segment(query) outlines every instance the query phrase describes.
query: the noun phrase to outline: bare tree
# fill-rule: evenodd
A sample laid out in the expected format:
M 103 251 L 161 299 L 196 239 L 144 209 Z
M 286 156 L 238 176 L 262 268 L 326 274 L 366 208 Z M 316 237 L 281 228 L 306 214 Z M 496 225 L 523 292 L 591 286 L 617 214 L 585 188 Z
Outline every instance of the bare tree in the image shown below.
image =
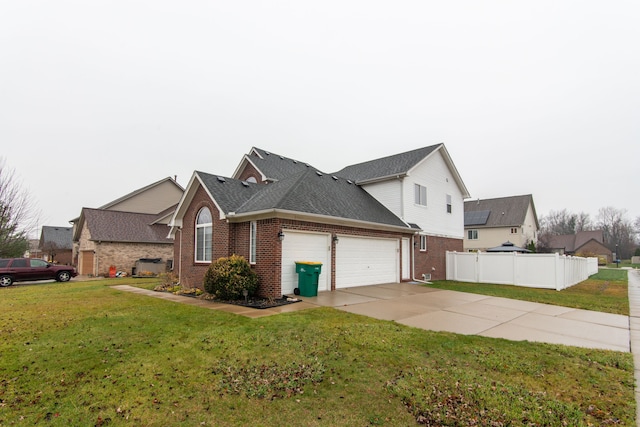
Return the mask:
M 561 210 L 555 211 L 554 210 L 550 211 L 549 214 L 541 218 L 541 228 L 543 233 L 547 233 L 553 235 L 558 235 L 575 234 L 576 224 L 576 216 L 565 209 Z
M 14 171 L 7 168 L 4 159 L 0 157 L 0 257 L 15 257 L 22 256 L 28 248 L 28 230 L 32 229 L 37 222 L 37 215 L 28 194 L 19 183 Z
M 635 235 L 635 230 L 630 220 L 626 217 L 627 211 L 624 209 L 619 209 L 612 207 L 606 207 L 600 209 L 597 216 L 597 226 L 602 229 L 604 234 L 605 245 L 611 250 L 615 252 L 617 257 L 622 259 L 630 257 L 634 245 Z
M 589 213 L 581 212 L 575 215 L 575 229 L 576 233 L 582 231 L 589 231 L 594 229 Z

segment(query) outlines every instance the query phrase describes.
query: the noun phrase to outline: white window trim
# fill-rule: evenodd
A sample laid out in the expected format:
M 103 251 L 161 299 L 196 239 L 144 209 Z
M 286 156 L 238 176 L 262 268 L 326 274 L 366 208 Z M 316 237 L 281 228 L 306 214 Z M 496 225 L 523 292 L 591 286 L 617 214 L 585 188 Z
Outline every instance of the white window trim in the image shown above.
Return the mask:
M 427 250 L 427 236 L 425 235 L 420 235 L 420 251 L 422 252 L 426 252 Z
M 471 229 L 467 230 L 467 239 L 470 240 L 478 240 L 478 234 L 479 234 L 477 229 Z M 470 237 L 473 236 L 475 237 Z
M 209 215 L 212 219 L 212 214 L 210 209 L 206 207 L 202 207 L 198 212 L 196 216 L 195 234 L 194 243 L 194 258 L 195 262 L 202 263 L 211 263 L 212 259 L 213 245 L 212 240 L 209 244 L 211 249 L 211 254 L 210 252 L 207 260 L 207 250 L 206 241 L 204 244 L 206 245 L 202 248 L 203 250 L 203 258 L 198 260 L 198 230 L 203 229 L 204 231 L 203 238 L 206 237 L 206 229 L 210 227 L 212 236 L 213 226 L 212 222 L 206 223 L 198 224 L 198 219 L 205 208 L 209 211 Z
M 253 265 L 256 264 L 257 244 L 257 221 L 252 221 L 250 222 L 249 245 L 249 263 Z
M 414 204 L 417 206 L 427 207 L 427 187 L 417 183 L 414 183 Z
M 452 213 L 452 196 L 448 194 L 446 196 L 446 209 L 447 213 Z

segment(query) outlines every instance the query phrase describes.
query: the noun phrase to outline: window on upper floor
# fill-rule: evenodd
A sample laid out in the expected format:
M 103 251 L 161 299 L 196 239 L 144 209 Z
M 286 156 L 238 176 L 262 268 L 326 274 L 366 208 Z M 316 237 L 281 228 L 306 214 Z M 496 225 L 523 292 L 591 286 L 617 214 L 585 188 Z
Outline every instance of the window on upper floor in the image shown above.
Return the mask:
M 448 194 L 446 196 L 446 209 L 447 213 L 452 213 L 452 196 Z
M 251 176 L 247 178 L 246 181 L 250 183 L 257 183 L 257 179 L 255 177 Z
M 196 220 L 195 247 L 195 262 L 211 262 L 212 258 L 212 218 L 211 211 L 205 207 L 199 210 Z
M 511 234 L 518 234 L 518 228 L 516 227 L 512 227 L 511 230 Z
M 427 188 L 424 186 L 418 184 L 414 184 L 414 196 L 415 204 L 418 205 L 423 206 L 427 206 Z
M 256 241 L 257 234 L 257 225 L 256 221 L 250 221 L 250 234 L 249 238 L 250 248 L 249 260 L 250 264 L 256 264 L 257 240 Z
M 468 240 L 477 240 L 478 238 L 478 230 L 468 230 L 467 232 L 467 236 Z

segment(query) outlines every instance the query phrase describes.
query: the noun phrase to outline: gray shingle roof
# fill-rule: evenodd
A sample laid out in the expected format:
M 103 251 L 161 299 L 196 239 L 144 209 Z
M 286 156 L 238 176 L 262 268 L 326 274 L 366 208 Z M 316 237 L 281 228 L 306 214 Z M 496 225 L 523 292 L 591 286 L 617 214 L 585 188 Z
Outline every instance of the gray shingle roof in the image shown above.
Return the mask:
M 404 175 L 435 150 L 442 146 L 442 143 L 410 151 L 386 157 L 348 166 L 335 173 L 335 175 L 344 177 L 352 180 L 358 183 L 397 175 L 401 176 Z
M 465 217 L 465 227 L 470 226 L 478 228 L 489 228 L 500 227 L 523 226 L 529 205 L 533 205 L 532 195 L 523 195 L 521 196 L 516 196 L 479 200 L 465 201 L 464 205 Z M 490 211 L 485 224 L 472 224 L 471 218 L 474 216 L 468 213 L 479 211 Z
M 603 230 L 593 230 L 591 231 L 582 231 L 569 235 L 552 235 L 549 239 L 549 246 L 553 249 L 563 249 L 567 252 L 574 252 L 592 239 L 602 244 L 603 244 L 604 240 Z
M 239 207 L 250 199 L 255 194 L 268 185 L 245 182 L 231 178 L 214 175 L 199 171 L 195 171 L 197 175 L 226 215 L 231 212 L 236 212 Z
M 267 177 L 267 180 L 274 181 L 281 180 L 289 176 L 309 169 L 311 166 L 306 163 L 270 152 L 265 150 L 254 147 L 252 151 L 255 151 L 259 156 L 253 155 L 249 156 L 250 161 Z
M 219 179 L 214 175 L 197 172 L 201 180 L 221 208 L 227 213 L 245 214 L 269 210 L 290 211 L 341 218 L 401 227 L 409 227 L 405 223 L 359 186 L 346 180 L 323 174 L 312 168 L 303 171 L 268 185 L 260 184 L 244 184 L 240 181 L 230 178 Z
M 172 244 L 173 240 L 167 238 L 168 230 L 167 224 L 154 224 L 159 215 L 154 214 L 146 214 L 96 209 L 84 208 L 82 212 L 81 219 L 87 226 L 91 236 L 91 240 L 96 241 L 148 243 L 163 243 Z
M 41 238 L 39 243 L 41 247 L 52 245 L 59 249 L 72 249 L 73 228 L 69 227 L 42 226 Z

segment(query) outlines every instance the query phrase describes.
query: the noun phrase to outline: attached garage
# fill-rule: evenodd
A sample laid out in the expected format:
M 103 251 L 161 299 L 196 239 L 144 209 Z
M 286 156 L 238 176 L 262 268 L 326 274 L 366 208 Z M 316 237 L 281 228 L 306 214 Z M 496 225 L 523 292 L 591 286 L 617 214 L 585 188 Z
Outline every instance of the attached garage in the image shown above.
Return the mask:
M 281 278 L 282 294 L 293 294 L 294 290 L 298 285 L 298 275 L 295 270 L 295 261 L 308 261 L 319 262 L 323 263 L 318 285 L 318 291 L 324 291 L 331 290 L 330 284 L 331 270 L 331 235 L 328 233 L 315 233 L 288 231 L 284 231 L 284 239 L 282 242 L 282 271 Z
M 399 240 L 345 236 L 339 236 L 339 240 L 336 246 L 336 288 L 340 288 L 396 282 L 400 280 L 399 263 Z

